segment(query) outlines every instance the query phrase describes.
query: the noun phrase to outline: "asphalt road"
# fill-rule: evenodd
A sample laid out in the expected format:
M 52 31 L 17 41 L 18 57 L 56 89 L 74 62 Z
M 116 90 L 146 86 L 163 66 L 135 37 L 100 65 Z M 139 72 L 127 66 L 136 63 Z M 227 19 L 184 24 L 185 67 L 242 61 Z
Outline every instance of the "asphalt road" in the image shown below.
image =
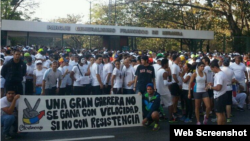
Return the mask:
M 136 127 L 116 128 L 104 129 L 82 130 L 70 131 L 48 132 L 43 132 L 29 133 L 25 135 L 17 135 L 13 137 L 12 141 L 76 141 L 89 140 L 93 141 L 98 140 L 98 141 L 102 140 L 107 141 L 105 140 L 112 141 L 153 141 L 157 139 L 157 140 L 164 141 L 169 141 L 169 126 L 170 124 L 166 121 L 161 121 L 160 123 L 160 127 L 161 127 L 159 131 L 152 131 L 152 127 Z M 249 125 L 250 127 L 250 110 L 247 110 L 243 112 L 237 111 L 236 109 L 232 109 L 232 116 L 233 114 L 232 120 L 233 122 L 227 124 L 245 125 Z M 173 125 L 178 124 L 178 125 L 187 123 L 179 122 L 177 123 L 170 123 Z M 194 126 L 196 122 L 193 118 L 193 122 L 187 124 L 194 124 Z M 212 122 L 211 122 L 210 118 L 208 124 L 217 124 Z M 5 141 L 4 137 L 2 135 L 0 140 Z M 201 115 L 201 121 L 203 121 L 203 117 Z

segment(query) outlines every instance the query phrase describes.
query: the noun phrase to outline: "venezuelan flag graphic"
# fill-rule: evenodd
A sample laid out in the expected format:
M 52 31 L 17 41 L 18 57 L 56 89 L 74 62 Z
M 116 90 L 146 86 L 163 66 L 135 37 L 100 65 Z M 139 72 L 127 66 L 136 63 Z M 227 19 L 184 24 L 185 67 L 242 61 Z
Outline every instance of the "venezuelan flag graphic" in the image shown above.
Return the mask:
M 236 97 L 237 91 L 237 86 L 238 85 L 234 84 L 233 83 L 232 88 L 233 97 Z
M 23 122 L 26 124 L 33 124 L 39 121 L 45 114 L 45 110 L 42 111 L 38 113 L 40 114 L 35 117 L 31 118 L 23 118 Z

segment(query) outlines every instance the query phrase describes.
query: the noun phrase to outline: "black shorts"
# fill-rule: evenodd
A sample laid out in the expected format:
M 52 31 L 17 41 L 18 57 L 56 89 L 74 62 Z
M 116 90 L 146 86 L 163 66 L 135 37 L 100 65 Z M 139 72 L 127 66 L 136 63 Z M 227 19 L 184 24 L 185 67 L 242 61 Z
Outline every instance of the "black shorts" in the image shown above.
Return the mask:
M 227 93 L 226 93 L 222 95 L 217 98 L 214 99 L 214 109 L 215 113 L 222 113 L 226 112 L 226 107 L 227 97 Z
M 213 98 L 214 94 L 213 95 L 213 90 L 208 89 L 210 90 L 206 91 L 208 92 L 209 98 Z
M 181 94 L 181 90 L 178 84 L 177 83 L 173 83 L 170 88 L 171 94 L 173 96 L 180 96 Z
M 232 105 L 232 91 L 228 91 L 226 92 L 227 98 L 226 105 Z

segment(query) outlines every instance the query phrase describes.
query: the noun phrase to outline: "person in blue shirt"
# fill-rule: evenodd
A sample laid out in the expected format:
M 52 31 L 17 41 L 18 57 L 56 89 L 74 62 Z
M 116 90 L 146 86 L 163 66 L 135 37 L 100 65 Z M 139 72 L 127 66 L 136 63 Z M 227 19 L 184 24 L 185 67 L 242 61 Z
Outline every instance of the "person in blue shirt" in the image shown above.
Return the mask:
M 151 123 L 155 122 L 155 124 L 153 130 L 159 130 L 160 126 L 159 126 L 160 108 L 160 94 L 154 91 L 154 85 L 152 83 L 148 83 L 146 87 L 147 91 L 142 97 L 143 111 L 143 118 L 142 124 L 145 126 L 150 126 Z

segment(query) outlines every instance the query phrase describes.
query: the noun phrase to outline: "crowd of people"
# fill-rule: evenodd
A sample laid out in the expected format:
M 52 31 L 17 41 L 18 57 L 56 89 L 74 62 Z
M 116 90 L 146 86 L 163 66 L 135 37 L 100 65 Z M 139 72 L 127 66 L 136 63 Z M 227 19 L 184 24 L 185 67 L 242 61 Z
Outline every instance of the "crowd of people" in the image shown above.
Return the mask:
M 181 51 L 178 52 L 174 51 L 163 52 L 163 51 L 138 50 L 122 51 L 118 50 L 98 49 L 91 50 L 83 49 L 76 50 L 68 48 L 55 49 L 44 47 L 38 48 L 18 46 L 19 47 L 2 47 L 1 54 L 1 123 L 5 126 L 3 131 L 7 138 L 11 136 L 9 134 L 10 126 L 17 120 L 13 114 L 17 105 L 17 99 L 22 95 L 99 95 L 122 94 L 137 94 L 142 95 L 143 121 L 143 126 L 149 126 L 154 122 L 153 130 L 159 130 L 159 121 L 166 118 L 170 122 L 180 122 L 189 123 L 196 119 L 196 125 L 201 125 L 200 114 L 204 115 L 203 124 L 207 124 L 208 120 L 213 115 L 217 116 L 211 121 L 216 121 L 218 125 L 223 125 L 227 122 L 232 122 L 231 115 L 231 111 L 232 105 L 236 105 L 239 111 L 250 110 L 249 82 L 250 70 L 250 63 L 248 54 L 242 55 L 238 53 L 220 53 L 216 51 L 211 53 L 203 52 L 197 52 L 197 53 Z M 163 110 L 167 108 L 167 113 Z

